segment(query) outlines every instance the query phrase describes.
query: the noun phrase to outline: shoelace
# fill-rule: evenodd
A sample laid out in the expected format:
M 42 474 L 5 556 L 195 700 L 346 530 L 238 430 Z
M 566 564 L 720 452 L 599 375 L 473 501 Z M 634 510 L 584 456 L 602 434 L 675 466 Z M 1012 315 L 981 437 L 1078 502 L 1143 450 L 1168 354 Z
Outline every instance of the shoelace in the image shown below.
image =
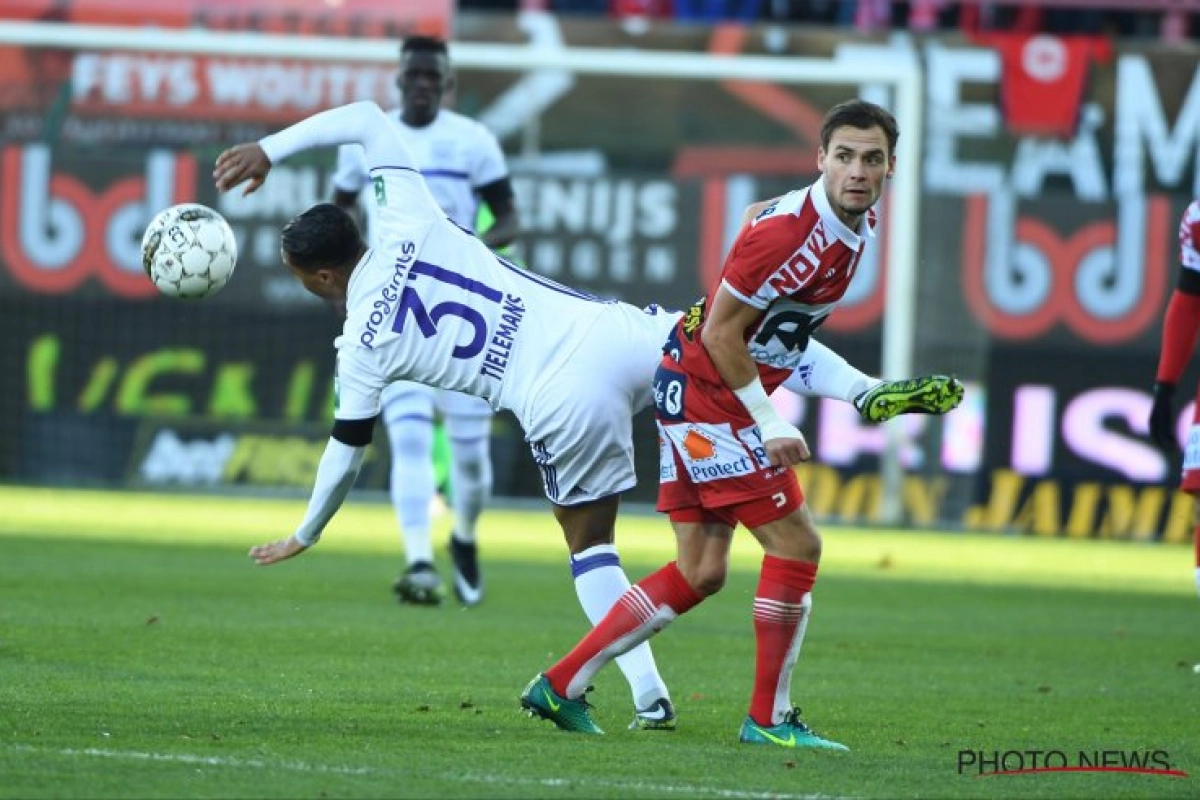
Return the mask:
M 789 725 L 796 728 L 801 732 L 814 733 L 810 727 L 800 719 L 801 713 L 800 707 L 794 707 L 784 715 L 784 722 Z

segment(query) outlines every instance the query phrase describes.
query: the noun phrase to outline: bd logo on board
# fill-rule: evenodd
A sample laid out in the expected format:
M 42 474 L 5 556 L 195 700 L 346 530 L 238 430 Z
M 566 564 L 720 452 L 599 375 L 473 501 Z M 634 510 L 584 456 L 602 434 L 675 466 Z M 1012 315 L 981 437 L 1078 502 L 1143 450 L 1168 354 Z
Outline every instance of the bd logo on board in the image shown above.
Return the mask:
M 51 147 L 40 144 L 6 147 L 0 154 L 0 257 L 15 280 L 29 290 L 48 295 L 72 292 L 89 278 L 95 277 L 115 294 L 126 297 L 146 297 L 156 294 L 152 284 L 145 279 L 140 256 L 140 237 L 154 210 L 195 198 L 195 162 L 191 156 L 155 150 L 138 160 L 145 172 L 140 175 L 125 175 L 95 189 L 74 175 L 54 170 Z

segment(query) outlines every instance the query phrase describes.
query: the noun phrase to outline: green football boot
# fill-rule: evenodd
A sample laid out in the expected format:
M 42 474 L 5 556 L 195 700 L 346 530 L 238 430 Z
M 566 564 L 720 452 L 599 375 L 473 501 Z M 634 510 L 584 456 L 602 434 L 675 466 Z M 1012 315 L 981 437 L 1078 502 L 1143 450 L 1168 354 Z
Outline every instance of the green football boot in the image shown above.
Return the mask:
M 603 730 L 599 728 L 591 718 L 589 712 L 590 704 L 581 697 L 577 699 L 569 699 L 561 696 L 554 691 L 544 674 L 538 674 L 526 687 L 520 697 L 520 705 L 532 715 L 550 720 L 561 730 L 572 732 L 592 734 L 603 734 Z
M 863 419 L 872 423 L 882 423 L 904 413 L 944 414 L 956 408 L 962 401 L 964 394 L 964 386 L 956 377 L 935 374 L 899 381 L 885 381 L 859 395 L 853 402 Z
M 753 744 L 773 744 L 784 747 L 822 749 L 837 751 L 849 751 L 848 747 L 837 742 L 823 738 L 811 730 L 800 718 L 800 708 L 794 708 L 786 714 L 783 722 L 773 726 L 761 726 L 748 716 L 743 723 L 739 735 L 739 742 Z

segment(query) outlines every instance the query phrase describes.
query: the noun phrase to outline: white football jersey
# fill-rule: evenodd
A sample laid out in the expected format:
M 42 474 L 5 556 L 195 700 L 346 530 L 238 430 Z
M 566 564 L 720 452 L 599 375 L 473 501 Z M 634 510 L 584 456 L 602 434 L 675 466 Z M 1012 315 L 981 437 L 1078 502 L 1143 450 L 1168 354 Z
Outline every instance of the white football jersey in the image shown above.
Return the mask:
M 417 128 L 403 124 L 398 108 L 387 113 L 407 146 L 430 191 L 440 206 L 456 224 L 474 232 L 479 203 L 477 189 L 508 176 L 507 168 L 501 148 L 495 136 L 479 122 L 452 111 L 441 110 L 429 125 Z M 361 145 L 352 144 L 340 146 L 333 184 L 337 190 L 357 194 L 372 181 Z M 367 201 L 368 233 L 372 245 L 378 245 L 375 204 Z
M 423 180 L 398 128 L 373 102 L 362 102 L 323 112 L 260 141 L 272 163 L 307 148 L 356 141 L 362 144 L 372 183 L 370 191 L 381 246 L 368 250 L 352 274 L 348 289 L 347 319 L 338 340 L 338 392 L 336 418 L 348 420 L 371 418 L 380 412 L 380 391 L 392 381 L 407 380 L 484 397 L 496 409 L 510 409 L 524 420 L 540 387 L 568 365 L 583 340 L 606 337 L 606 318 L 615 330 L 626 328 L 631 314 L 638 315 L 640 325 L 656 336 L 665 335 L 664 321 L 625 304 L 598 298 L 558 284 L 506 261 L 446 217 Z M 612 342 L 613 358 L 648 362 L 657 356 L 641 342 Z

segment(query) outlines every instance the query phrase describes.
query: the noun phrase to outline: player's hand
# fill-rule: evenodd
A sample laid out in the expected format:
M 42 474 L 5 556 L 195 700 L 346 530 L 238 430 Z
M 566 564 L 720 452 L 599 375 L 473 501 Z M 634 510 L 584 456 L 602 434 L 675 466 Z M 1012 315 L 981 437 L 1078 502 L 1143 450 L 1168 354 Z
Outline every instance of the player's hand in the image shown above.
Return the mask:
M 773 438 L 765 441 L 763 445 L 771 465 L 781 467 L 792 466 L 801 462 L 807 461 L 812 457 L 809 448 L 802 434 L 796 431 L 794 436 Z
M 265 544 L 252 547 L 249 552 L 249 556 L 260 566 L 266 566 L 290 558 L 303 552 L 308 548 L 290 535 L 288 538 Z
M 221 153 L 216 159 L 213 177 L 217 189 L 222 192 L 228 191 L 248 180 L 242 195 L 247 195 L 257 190 L 263 183 L 272 166 L 269 159 L 259 144 L 255 143 L 235 145 Z
M 1149 430 L 1151 438 L 1162 451 L 1168 454 L 1174 453 L 1179 448 L 1174 427 L 1174 418 L 1173 397 L 1175 388 L 1174 384 L 1162 382 L 1155 382 L 1153 389 L 1153 402 L 1149 418 Z

